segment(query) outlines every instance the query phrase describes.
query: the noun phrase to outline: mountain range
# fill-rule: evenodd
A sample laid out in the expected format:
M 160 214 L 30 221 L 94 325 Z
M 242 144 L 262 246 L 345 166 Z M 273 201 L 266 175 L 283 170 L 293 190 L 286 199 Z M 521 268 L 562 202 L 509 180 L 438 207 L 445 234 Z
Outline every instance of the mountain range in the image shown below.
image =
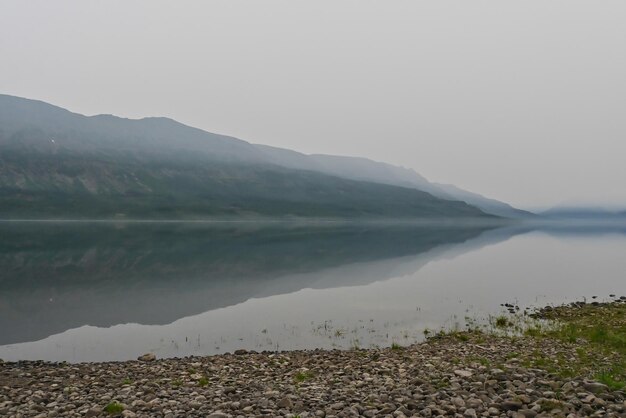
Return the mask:
M 555 218 L 560 219 L 583 220 L 619 220 L 626 219 L 626 210 L 622 209 L 617 209 L 580 205 L 575 206 L 557 206 L 540 213 L 542 217 L 553 219 Z
M 84 116 L 43 102 L 0 94 L 0 218 L 80 218 L 203 219 L 216 216 L 236 217 L 392 218 L 396 219 L 454 217 L 474 218 L 529 217 L 534 215 L 497 201 L 448 185 L 432 183 L 412 170 L 362 158 L 322 155 L 307 155 L 289 150 L 254 144 L 235 138 L 211 133 L 165 118 L 126 119 L 110 115 Z

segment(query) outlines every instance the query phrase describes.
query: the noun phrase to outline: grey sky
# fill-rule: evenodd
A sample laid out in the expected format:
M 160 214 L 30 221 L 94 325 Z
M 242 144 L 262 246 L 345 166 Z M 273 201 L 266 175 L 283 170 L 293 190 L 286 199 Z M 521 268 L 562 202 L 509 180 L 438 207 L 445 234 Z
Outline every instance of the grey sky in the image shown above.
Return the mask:
M 620 1 L 325 1 L 113 1 L 0 1 L 0 92 L 47 101 L 84 114 L 111 113 L 125 117 L 166 116 L 211 131 L 304 152 L 362 156 L 413 168 L 431 180 L 449 183 L 524 207 L 548 206 L 565 201 L 595 201 L 626 205 L 626 4 Z

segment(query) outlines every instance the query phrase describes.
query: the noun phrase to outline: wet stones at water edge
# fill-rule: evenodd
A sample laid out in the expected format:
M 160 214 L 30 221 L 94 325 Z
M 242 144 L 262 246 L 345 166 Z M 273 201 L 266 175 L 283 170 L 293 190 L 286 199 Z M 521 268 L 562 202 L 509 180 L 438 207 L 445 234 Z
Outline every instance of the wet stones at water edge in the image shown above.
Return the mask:
M 516 304 L 508 303 L 504 303 L 499 306 L 506 308 L 509 313 L 513 314 L 520 310 L 520 307 Z
M 556 311 L 560 310 L 561 311 L 571 309 L 583 310 L 588 307 L 597 307 L 595 308 L 609 307 L 622 304 L 626 304 L 626 296 L 617 296 L 611 293 L 610 297 L 614 300 L 600 302 L 596 301 L 588 302 L 586 300 L 576 301 L 566 304 L 555 306 L 545 306 L 534 310 L 529 316 L 539 319 L 550 319 Z

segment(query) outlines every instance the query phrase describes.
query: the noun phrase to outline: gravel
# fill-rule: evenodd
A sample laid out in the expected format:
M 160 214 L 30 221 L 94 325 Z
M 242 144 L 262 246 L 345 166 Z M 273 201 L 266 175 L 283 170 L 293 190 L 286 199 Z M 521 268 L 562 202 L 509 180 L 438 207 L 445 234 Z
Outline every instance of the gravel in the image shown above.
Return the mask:
M 575 417 L 626 417 L 625 393 L 611 390 L 605 385 L 582 378 L 561 378 L 544 370 L 524 367 L 511 353 L 537 350 L 547 357 L 572 355 L 578 346 L 557 341 L 470 334 L 461 339 L 451 335 L 403 348 L 338 351 L 324 350 L 256 353 L 238 350 L 237 354 L 176 359 L 156 359 L 152 356 L 142 356 L 142 361 L 73 364 L 28 361 L 13 363 L 0 363 L 0 417 L 92 417 L 111 416 L 136 417 L 205 417 L 216 418 L 239 417 L 419 417 L 543 417 L 552 416 Z

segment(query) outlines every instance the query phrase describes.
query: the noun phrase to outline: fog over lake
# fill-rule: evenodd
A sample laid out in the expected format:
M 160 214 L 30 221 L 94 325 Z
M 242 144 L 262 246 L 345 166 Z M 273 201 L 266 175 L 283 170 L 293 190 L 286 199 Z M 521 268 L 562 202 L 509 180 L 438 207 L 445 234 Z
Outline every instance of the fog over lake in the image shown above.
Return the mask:
M 0 248 L 0 358 L 5 360 L 38 359 L 76 362 L 132 359 L 150 350 L 160 357 L 216 354 L 240 349 L 269 350 L 370 347 L 412 343 L 424 339 L 424 329 L 465 327 L 465 317 L 481 320 L 502 311 L 501 303 L 512 303 L 524 307 L 564 302 L 597 295 L 599 300 L 626 293 L 626 225 L 594 225 L 574 227 L 556 223 L 533 224 L 519 222 L 506 225 L 436 223 L 408 225 L 349 224 L 195 223 L 70 223 L 2 222 Z

